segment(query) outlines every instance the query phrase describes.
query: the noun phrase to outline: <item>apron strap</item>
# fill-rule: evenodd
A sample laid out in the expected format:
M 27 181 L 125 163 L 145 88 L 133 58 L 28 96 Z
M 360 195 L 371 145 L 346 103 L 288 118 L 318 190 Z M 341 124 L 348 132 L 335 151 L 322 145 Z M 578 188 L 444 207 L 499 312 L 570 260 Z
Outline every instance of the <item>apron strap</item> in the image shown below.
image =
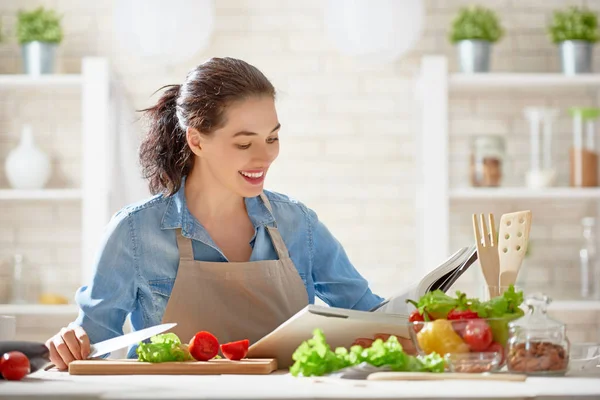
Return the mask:
M 270 236 L 275 249 L 279 258 L 280 259 L 289 258 L 289 254 L 284 242 L 277 228 L 276 222 L 274 222 L 274 226 L 265 225 Z M 272 215 L 273 211 L 271 204 L 266 195 L 263 192 L 259 195 L 264 204 L 271 213 Z
M 273 210 L 270 202 L 264 192 L 261 192 L 261 194 L 259 196 L 263 202 L 264 204 L 271 213 L 272 215 L 273 211 Z
M 185 260 L 194 261 L 193 249 L 192 244 L 192 240 L 183 236 L 181 232 L 181 229 L 177 229 L 176 233 L 178 249 L 179 249 L 180 260 Z
M 277 228 L 266 225 L 265 227 L 269 233 L 276 252 L 280 260 L 285 258 L 289 258 L 289 254 L 286 246 Z

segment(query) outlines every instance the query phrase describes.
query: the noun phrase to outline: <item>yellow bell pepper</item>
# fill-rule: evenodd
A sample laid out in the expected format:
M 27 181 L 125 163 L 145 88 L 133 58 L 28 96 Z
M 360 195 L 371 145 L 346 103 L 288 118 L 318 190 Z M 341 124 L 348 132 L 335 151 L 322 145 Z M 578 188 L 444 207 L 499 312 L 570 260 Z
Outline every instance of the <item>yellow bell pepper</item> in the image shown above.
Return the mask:
M 426 324 L 421 331 L 417 333 L 417 340 L 422 350 L 427 354 L 435 352 L 443 356 L 448 353 L 466 353 L 470 351 L 470 348 L 454 330 L 450 321 L 442 319 L 438 319 Z

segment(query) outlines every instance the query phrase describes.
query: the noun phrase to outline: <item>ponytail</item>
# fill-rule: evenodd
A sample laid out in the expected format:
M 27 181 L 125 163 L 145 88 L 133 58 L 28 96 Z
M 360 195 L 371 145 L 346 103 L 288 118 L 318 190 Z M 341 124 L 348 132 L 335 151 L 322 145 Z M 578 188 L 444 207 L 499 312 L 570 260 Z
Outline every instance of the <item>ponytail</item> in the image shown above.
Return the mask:
M 140 161 L 144 177 L 148 180 L 149 188 L 152 194 L 163 193 L 171 196 L 179 190 L 183 178 L 191 168 L 191 152 L 186 139 L 186 130 L 181 127 L 177 114 L 177 100 L 179 96 L 181 85 L 168 85 L 160 89 L 167 88 L 155 106 L 143 110 L 149 122 L 148 132 L 140 147 Z

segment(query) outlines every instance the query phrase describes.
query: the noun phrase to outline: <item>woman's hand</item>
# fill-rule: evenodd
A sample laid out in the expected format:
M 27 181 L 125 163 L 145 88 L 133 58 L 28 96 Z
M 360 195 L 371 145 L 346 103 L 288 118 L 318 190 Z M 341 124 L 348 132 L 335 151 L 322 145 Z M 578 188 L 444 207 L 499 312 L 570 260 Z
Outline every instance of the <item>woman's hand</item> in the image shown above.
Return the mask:
M 62 328 L 61 331 L 51 338 L 47 340 L 45 344 L 48 348 L 50 353 L 50 361 L 60 370 L 66 370 L 71 361 L 87 359 L 90 352 L 90 341 L 85 331 L 79 326 L 71 328 Z
M 373 339 L 367 338 L 359 338 L 354 341 L 351 345 L 359 345 L 364 348 L 372 346 L 373 341 L 377 339 L 381 339 L 386 342 L 391 335 L 389 334 L 379 333 L 375 334 Z M 416 355 L 417 353 L 416 349 L 411 339 L 409 338 L 400 337 L 395 335 L 402 346 L 405 352 L 410 355 Z

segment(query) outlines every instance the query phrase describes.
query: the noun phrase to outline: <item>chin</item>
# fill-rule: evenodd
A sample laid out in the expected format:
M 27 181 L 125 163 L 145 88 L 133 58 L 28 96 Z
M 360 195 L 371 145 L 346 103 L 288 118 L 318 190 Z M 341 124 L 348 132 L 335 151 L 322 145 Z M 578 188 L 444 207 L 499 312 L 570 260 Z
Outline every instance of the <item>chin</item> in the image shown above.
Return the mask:
M 263 189 L 263 188 L 262 184 L 260 187 L 244 188 L 243 187 L 241 191 L 240 189 L 240 193 L 243 197 L 247 197 L 249 198 L 258 196 L 262 193 Z

